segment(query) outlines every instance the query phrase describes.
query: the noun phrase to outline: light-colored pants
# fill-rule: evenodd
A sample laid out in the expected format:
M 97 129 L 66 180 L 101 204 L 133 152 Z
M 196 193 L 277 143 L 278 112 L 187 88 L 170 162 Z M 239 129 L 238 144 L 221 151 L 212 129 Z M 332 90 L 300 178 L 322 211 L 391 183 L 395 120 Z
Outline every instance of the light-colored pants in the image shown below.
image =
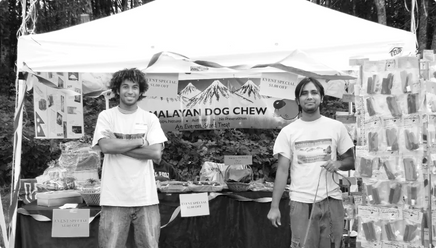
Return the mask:
M 344 224 L 344 210 L 342 201 L 331 198 L 327 198 L 322 201 L 314 204 L 304 203 L 293 201 L 290 202 L 290 223 L 292 235 L 291 244 L 291 248 L 297 248 L 301 247 L 308 248 L 329 248 L 333 247 L 338 248 L 341 246 Z M 313 212 L 311 223 L 305 245 L 304 243 L 311 210 Z
M 158 248 L 158 244 L 160 233 L 160 214 L 158 205 L 151 205 L 153 206 L 133 207 L 122 207 L 102 206 L 99 225 L 99 235 L 98 239 L 100 248 L 125 248 L 129 232 L 130 226 L 133 223 L 134 231 L 134 239 L 137 248 Z

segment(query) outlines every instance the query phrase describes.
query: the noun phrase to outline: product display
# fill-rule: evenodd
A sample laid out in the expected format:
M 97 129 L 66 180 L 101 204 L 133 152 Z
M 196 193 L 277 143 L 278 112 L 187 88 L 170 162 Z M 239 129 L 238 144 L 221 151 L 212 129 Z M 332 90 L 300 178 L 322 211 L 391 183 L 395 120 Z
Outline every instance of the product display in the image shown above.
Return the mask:
M 368 79 L 366 83 L 367 90 L 359 92 L 355 99 L 362 99 L 362 104 L 356 104 L 360 128 L 364 129 L 357 135 L 365 135 L 360 144 L 356 149 L 356 173 L 363 181 L 362 199 L 356 202 L 357 212 L 358 232 L 357 241 L 360 247 L 420 247 L 428 241 L 428 229 L 421 228 L 427 200 L 424 181 L 427 163 L 424 158 L 427 140 L 436 140 L 435 118 L 431 119 L 427 113 L 431 113 L 431 108 L 420 109 L 420 103 L 424 102 L 423 84 L 417 77 L 419 73 L 418 57 L 401 57 L 392 60 L 363 62 L 362 71 L 362 77 Z M 376 91 L 377 84 L 373 85 L 375 77 L 382 78 L 380 94 Z M 435 158 L 432 163 L 436 164 Z
M 387 95 L 391 94 L 391 90 L 393 85 L 394 75 L 391 73 L 389 73 L 387 77 L 382 79 L 382 85 L 381 94 L 385 94 Z

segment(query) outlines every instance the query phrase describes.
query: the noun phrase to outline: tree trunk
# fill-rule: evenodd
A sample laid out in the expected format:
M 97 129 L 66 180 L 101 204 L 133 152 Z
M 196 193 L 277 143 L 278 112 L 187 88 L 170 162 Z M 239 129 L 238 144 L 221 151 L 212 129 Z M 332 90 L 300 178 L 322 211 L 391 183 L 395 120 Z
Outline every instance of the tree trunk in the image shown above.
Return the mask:
M 385 25 L 387 25 L 387 20 L 385 4 L 385 0 L 374 0 L 374 2 L 376 6 L 377 9 L 378 23 Z
M 435 51 L 436 53 L 436 28 L 435 28 L 433 32 L 432 42 L 431 45 L 431 49 Z M 436 18 L 434 19 L 433 20 L 433 27 L 436 27 L 436 22 Z
M 420 15 L 419 18 L 418 37 L 418 47 L 419 51 L 417 52 L 422 53 L 423 49 L 427 49 L 427 35 L 428 15 L 428 0 L 421 0 L 421 3 L 419 7 L 419 11 Z

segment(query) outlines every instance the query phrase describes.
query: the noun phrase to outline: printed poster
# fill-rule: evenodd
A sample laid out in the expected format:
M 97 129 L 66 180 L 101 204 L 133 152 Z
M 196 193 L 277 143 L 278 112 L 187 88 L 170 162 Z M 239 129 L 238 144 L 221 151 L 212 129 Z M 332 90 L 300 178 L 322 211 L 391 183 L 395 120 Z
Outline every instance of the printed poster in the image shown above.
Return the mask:
M 195 80 L 181 80 L 178 84 L 178 93 L 177 97 L 173 97 L 147 96 L 138 103 L 140 107 L 155 114 L 159 118 L 162 128 L 166 131 L 177 131 L 211 129 L 246 128 L 266 129 L 277 128 L 282 128 L 294 120 L 298 114 L 298 107 L 294 101 L 284 98 L 277 98 L 260 94 L 260 86 L 261 77 L 256 78 L 227 78 Z
M 299 82 L 298 75 L 290 73 L 262 73 L 260 84 L 260 92 L 262 95 L 287 99 L 294 100 L 295 98 L 295 88 Z
M 147 73 L 146 75 L 146 79 L 148 83 L 149 87 L 145 95 L 153 96 L 168 97 L 177 97 L 178 83 L 178 74 L 176 73 Z
M 56 73 L 48 72 L 33 75 L 28 78 L 35 77 L 39 80 L 34 80 L 34 104 L 35 126 L 35 137 L 43 139 L 48 138 L 53 139 L 58 138 L 62 139 L 67 138 L 80 138 L 84 135 L 83 112 L 82 85 L 79 72 L 60 72 Z

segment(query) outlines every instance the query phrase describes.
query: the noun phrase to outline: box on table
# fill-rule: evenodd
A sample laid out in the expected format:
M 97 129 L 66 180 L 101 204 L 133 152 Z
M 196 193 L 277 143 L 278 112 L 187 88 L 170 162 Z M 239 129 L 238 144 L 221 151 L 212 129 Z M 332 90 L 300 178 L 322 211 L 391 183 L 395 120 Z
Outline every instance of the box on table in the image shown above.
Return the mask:
M 37 201 L 37 205 L 50 207 L 63 205 L 67 203 L 82 203 L 83 201 L 81 194 L 78 191 L 74 190 L 67 190 L 63 191 L 53 191 L 38 193 L 36 195 Z

